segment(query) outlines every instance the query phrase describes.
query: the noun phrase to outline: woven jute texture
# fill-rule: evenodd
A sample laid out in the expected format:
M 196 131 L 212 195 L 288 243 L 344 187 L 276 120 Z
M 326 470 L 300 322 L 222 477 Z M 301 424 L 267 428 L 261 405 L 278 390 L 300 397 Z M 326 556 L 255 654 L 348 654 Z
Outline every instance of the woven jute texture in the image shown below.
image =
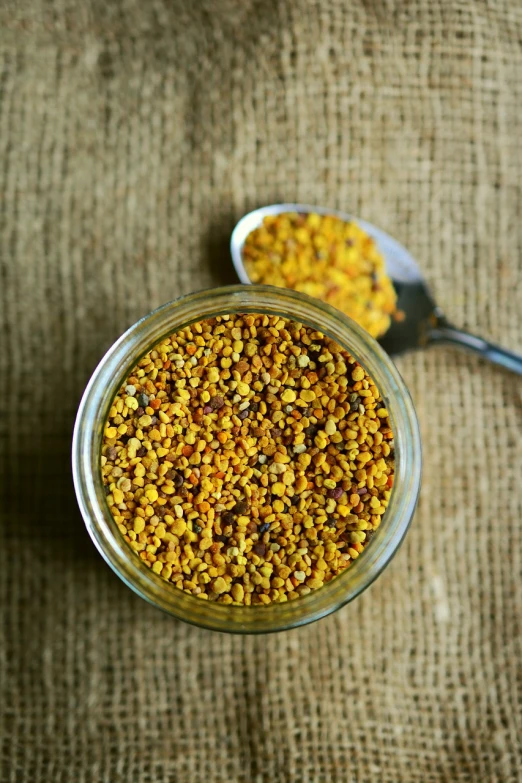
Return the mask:
M 420 505 L 406 542 L 390 567 L 362 597 L 333 616 L 306 628 L 266 637 L 231 637 L 192 628 L 160 613 L 133 594 L 105 565 L 88 538 L 74 498 L 69 463 L 71 433 L 78 400 L 97 361 L 128 325 L 165 300 L 233 278 L 227 247 L 229 232 L 240 215 L 261 204 L 293 200 L 339 207 L 376 223 L 408 245 L 451 320 L 515 350 L 522 348 L 522 6 L 516 0 L 40 0 L 4 0 L 0 4 L 0 313 L 1 503 L 1 783 L 428 783 L 522 780 L 522 648 L 521 543 L 522 388 L 520 379 L 452 349 L 436 348 L 400 359 L 398 365 L 413 395 L 422 428 L 425 466 Z

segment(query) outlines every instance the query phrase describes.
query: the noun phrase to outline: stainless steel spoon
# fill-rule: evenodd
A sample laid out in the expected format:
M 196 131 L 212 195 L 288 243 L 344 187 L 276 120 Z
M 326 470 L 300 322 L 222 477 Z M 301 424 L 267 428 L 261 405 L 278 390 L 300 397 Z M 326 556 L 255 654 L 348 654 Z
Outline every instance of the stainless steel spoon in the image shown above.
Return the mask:
M 243 285 L 251 283 L 243 262 L 243 245 L 249 233 L 261 224 L 265 216 L 288 212 L 330 214 L 347 221 L 355 220 L 376 242 L 385 259 L 387 271 L 398 294 L 398 308 L 405 313 L 405 319 L 400 322 L 393 321 L 389 330 L 379 342 L 391 356 L 398 355 L 407 351 L 439 343 L 451 344 L 472 352 L 492 362 L 522 375 L 522 355 L 506 350 L 479 337 L 454 327 L 448 320 L 433 299 L 414 259 L 406 249 L 390 236 L 373 225 L 343 212 L 302 204 L 275 204 L 252 211 L 239 221 L 232 232 L 230 246 L 232 258 L 238 276 Z

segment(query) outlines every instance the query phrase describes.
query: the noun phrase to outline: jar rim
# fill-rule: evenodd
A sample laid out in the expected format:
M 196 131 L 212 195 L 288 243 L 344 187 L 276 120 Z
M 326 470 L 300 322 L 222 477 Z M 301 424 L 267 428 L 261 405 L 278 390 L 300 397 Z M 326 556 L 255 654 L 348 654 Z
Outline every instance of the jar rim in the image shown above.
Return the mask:
M 178 298 L 159 307 L 136 322 L 111 346 L 94 371 L 81 400 L 75 424 L 72 448 L 73 480 L 80 509 L 89 534 L 105 560 L 124 582 L 143 598 L 179 619 L 214 630 L 241 633 L 259 633 L 284 630 L 320 619 L 352 600 L 371 584 L 388 564 L 400 546 L 414 513 L 420 487 L 422 458 L 419 428 L 411 397 L 394 363 L 374 339 L 349 317 L 325 303 L 298 292 L 264 285 L 237 285 L 200 291 Z M 378 533 L 367 548 L 344 572 L 322 587 L 296 600 L 259 607 L 228 605 L 198 599 L 168 583 L 145 565 L 124 540 L 110 512 L 105 496 L 99 464 L 104 426 L 109 408 L 124 379 L 143 355 L 165 337 L 194 322 L 218 315 L 247 312 L 279 315 L 301 322 L 326 334 L 337 342 L 359 361 L 376 384 L 388 409 L 393 428 L 396 456 L 394 489 Z

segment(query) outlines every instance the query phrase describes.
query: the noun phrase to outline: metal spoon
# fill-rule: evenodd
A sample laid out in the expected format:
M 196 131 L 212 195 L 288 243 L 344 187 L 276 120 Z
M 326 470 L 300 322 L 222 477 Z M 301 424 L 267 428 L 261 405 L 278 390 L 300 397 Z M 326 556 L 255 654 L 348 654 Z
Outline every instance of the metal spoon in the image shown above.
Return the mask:
M 398 308 L 405 313 L 405 319 L 400 322 L 393 321 L 389 330 L 379 341 L 385 350 L 392 356 L 437 343 L 451 344 L 475 353 L 483 358 L 522 375 L 522 355 L 506 350 L 479 337 L 454 327 L 448 320 L 433 299 L 416 263 L 410 253 L 392 237 L 373 225 L 343 212 L 302 204 L 275 204 L 252 211 L 239 220 L 232 233 L 230 245 L 232 259 L 238 276 L 243 285 L 251 283 L 243 262 L 242 252 L 244 243 L 251 231 L 260 226 L 265 216 L 287 212 L 308 213 L 313 212 L 325 215 L 334 215 L 347 222 L 354 220 L 374 239 L 385 258 L 387 271 L 398 294 Z

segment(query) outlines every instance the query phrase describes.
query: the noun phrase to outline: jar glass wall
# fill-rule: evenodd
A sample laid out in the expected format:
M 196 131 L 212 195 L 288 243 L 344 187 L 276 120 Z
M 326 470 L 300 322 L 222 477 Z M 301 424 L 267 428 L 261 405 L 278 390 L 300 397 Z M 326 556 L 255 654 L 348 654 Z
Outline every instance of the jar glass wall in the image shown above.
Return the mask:
M 126 584 L 154 605 L 185 621 L 214 630 L 244 633 L 258 633 L 283 630 L 317 620 L 351 601 L 373 582 L 390 561 L 403 540 L 413 515 L 420 487 L 421 469 L 421 447 L 417 421 L 411 398 L 394 364 L 373 338 L 348 317 L 319 301 L 290 290 L 255 285 L 227 287 L 199 292 L 164 305 L 143 318 L 118 339 L 101 360 L 86 389 L 79 408 L 74 432 L 72 456 L 73 476 L 78 502 L 90 536 L 104 558 Z M 134 552 L 121 535 L 107 505 L 100 469 L 100 457 L 104 426 L 111 403 L 130 371 L 152 347 L 166 337 L 191 323 L 227 313 L 257 313 L 277 315 L 301 322 L 327 334 L 353 355 L 375 382 L 388 409 L 394 434 L 396 462 L 394 486 L 388 507 L 378 531 L 359 557 L 340 575 L 319 589 L 293 601 L 265 606 L 238 606 L 200 600 L 182 591 L 155 574 Z

